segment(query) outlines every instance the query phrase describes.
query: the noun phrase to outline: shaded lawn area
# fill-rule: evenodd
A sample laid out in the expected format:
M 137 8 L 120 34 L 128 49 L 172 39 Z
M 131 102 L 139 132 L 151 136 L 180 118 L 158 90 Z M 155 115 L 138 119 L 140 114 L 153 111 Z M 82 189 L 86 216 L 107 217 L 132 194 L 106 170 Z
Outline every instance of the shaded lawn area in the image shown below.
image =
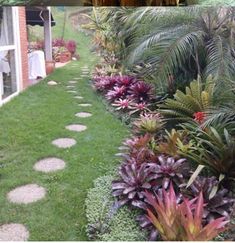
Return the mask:
M 100 99 L 91 88 L 87 77 L 77 81 L 76 88 L 78 95 L 84 96 L 83 100 L 73 99 L 74 94 L 66 92 L 68 81 L 80 76 L 82 66 L 87 65 L 91 69 L 97 59 L 88 51 L 89 37 L 82 36 L 83 41 L 80 45 L 80 51 L 81 59 L 55 71 L 51 76 L 24 92 L 0 109 L 0 194 L 0 224 L 12 222 L 25 224 L 30 233 L 30 240 L 47 241 L 53 241 L 87 240 L 85 233 L 86 222 L 84 201 L 86 197 L 87 189 L 91 187 L 94 179 L 113 169 L 114 165 L 118 163 L 115 157 L 122 140 L 129 134 L 126 127 L 106 110 Z M 7 202 L 6 193 L 14 188 L 29 183 L 35 183 L 46 188 L 48 193 L 45 198 L 35 203 L 26 205 L 18 205 Z M 53 156 L 63 159 L 66 163 L 65 170 L 49 174 L 34 171 L 33 166 L 38 159 Z M 60 149 L 52 145 L 51 141 L 60 137 L 69 137 L 77 139 L 77 145 L 69 149 Z M 66 130 L 65 126 L 72 123 L 83 124 L 89 127 L 85 132 L 78 133 Z M 89 118 L 79 118 L 74 115 L 81 111 L 91 112 L 93 116 Z M 58 86 L 48 87 L 47 80 L 54 80 L 59 82 Z M 93 107 L 79 107 L 77 103 L 91 103 Z

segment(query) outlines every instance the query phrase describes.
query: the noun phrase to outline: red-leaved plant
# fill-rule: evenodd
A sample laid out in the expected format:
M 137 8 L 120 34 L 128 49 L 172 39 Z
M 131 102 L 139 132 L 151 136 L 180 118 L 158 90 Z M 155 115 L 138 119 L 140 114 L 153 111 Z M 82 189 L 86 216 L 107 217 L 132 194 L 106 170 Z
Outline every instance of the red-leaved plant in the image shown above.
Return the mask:
M 182 203 L 178 204 L 176 195 L 172 185 L 171 184 L 168 193 L 166 190 L 162 189 L 162 198 L 158 194 L 155 198 L 151 193 L 147 192 L 145 193 L 148 203 L 152 206 L 147 209 L 147 216 L 159 233 L 162 239 L 168 241 L 206 241 L 211 240 L 226 229 L 225 226 L 229 221 L 226 221 L 224 217 L 219 218 L 203 226 L 202 222 L 204 207 L 204 202 L 202 193 L 200 193 L 198 197 L 191 200 L 184 198 Z

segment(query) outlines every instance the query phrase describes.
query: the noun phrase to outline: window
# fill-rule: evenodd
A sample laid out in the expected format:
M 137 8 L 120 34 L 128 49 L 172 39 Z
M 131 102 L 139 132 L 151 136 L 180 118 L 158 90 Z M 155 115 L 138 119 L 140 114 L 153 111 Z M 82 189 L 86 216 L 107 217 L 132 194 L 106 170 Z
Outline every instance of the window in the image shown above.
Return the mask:
M 17 48 L 16 41 L 17 43 L 16 34 L 16 26 L 18 22 L 15 15 L 17 11 L 16 7 L 0 7 L 0 105 L 6 100 L 10 98 L 10 97 L 18 92 L 19 88 L 19 75 L 17 71 L 19 68 L 19 60 L 17 57 Z

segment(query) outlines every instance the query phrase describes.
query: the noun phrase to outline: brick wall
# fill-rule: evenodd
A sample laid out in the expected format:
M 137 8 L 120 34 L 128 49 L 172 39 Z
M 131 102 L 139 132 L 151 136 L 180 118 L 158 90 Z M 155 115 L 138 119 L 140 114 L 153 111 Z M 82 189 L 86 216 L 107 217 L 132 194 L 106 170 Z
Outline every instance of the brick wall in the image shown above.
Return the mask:
M 18 7 L 19 15 L 19 21 L 20 37 L 21 51 L 22 69 L 22 77 L 23 83 L 21 86 L 22 89 L 25 89 L 28 85 L 28 57 L 27 52 L 28 44 L 27 33 L 26 20 L 26 16 L 25 7 Z

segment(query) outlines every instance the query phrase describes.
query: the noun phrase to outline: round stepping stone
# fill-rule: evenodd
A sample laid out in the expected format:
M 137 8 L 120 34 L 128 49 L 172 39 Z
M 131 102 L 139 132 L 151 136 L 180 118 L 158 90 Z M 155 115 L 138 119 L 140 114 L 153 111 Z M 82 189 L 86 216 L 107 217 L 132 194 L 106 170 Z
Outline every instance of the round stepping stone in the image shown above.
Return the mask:
M 74 115 L 81 118 L 91 117 L 93 115 L 91 113 L 85 112 L 80 112 Z
M 53 81 L 49 81 L 47 84 L 50 86 L 54 86 L 57 85 L 57 82 Z
M 67 88 L 74 88 L 76 87 L 72 85 L 68 85 L 68 86 L 65 87 Z
M 46 158 L 39 161 L 34 165 L 34 170 L 43 172 L 47 173 L 52 172 L 59 170 L 61 170 L 65 168 L 65 162 L 58 158 L 52 157 L 50 158 Z
M 76 96 L 73 98 L 79 99 L 83 99 L 83 97 L 81 96 Z
M 86 107 L 93 106 L 91 104 L 77 104 L 82 107 Z
M 27 204 L 35 202 L 45 197 L 46 193 L 46 189 L 36 184 L 29 184 L 27 185 L 21 186 L 14 189 L 7 194 L 7 197 L 10 202 L 20 204 Z
M 0 241 L 27 241 L 29 237 L 29 233 L 27 229 L 24 225 L 20 224 L 10 223 L 12 224 L 5 224 L 0 226 Z
M 69 90 L 66 92 L 71 93 L 77 93 L 77 91 Z
M 69 81 L 70 84 L 76 84 L 78 82 L 76 81 Z
M 60 148 L 69 148 L 73 146 L 77 143 L 75 139 L 69 138 L 60 138 L 58 139 L 57 139 L 53 141 L 52 140 L 52 144 Z
M 66 125 L 66 129 L 72 131 L 81 132 L 86 130 L 88 128 L 86 126 L 78 124 L 72 124 L 67 126 Z

